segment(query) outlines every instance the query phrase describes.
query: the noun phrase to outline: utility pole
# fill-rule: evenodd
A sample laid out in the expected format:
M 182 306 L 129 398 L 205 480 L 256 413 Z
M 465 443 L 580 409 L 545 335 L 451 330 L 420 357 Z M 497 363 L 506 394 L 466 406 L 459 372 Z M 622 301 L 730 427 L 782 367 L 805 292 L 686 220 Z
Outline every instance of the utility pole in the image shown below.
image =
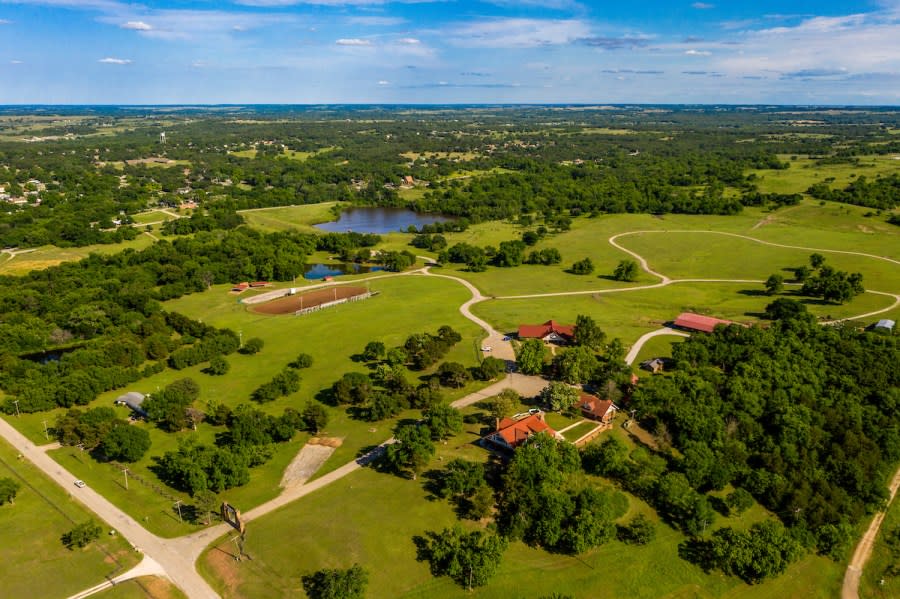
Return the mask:
M 125 485 L 126 490 L 130 489 L 129 488 L 128 485 L 128 471 L 127 467 L 122 467 L 122 471 L 124 475 Z
M 12 400 L 15 405 L 16 410 L 16 414 L 17 418 L 20 417 L 19 406 L 19 401 L 17 398 L 16 400 Z
M 44 429 L 45 437 L 49 442 L 49 436 L 48 432 L 47 423 L 46 419 L 42 421 Z
M 183 520 L 181 511 L 180 506 L 182 502 L 180 501 L 182 500 L 176 500 L 175 505 L 176 508 L 178 513 L 179 519 L 180 522 L 183 523 Z
M 239 330 L 239 347 L 241 348 L 243 347 L 242 340 L 242 330 Z

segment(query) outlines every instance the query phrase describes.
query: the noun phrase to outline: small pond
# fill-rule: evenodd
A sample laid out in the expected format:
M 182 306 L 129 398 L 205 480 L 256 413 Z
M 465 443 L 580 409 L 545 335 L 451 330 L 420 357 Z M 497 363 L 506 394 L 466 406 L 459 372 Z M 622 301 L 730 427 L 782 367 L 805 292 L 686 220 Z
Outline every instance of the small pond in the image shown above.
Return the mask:
M 352 263 L 338 263 L 326 264 L 321 263 L 317 264 L 308 264 L 303 278 L 313 280 L 322 279 L 328 276 L 336 276 L 350 274 L 361 274 L 383 270 L 382 266 L 368 266 Z
M 330 232 L 341 232 L 352 231 L 362 233 L 370 233 L 381 234 L 400 231 L 406 231 L 411 224 L 418 228 L 424 225 L 449 221 L 451 218 L 438 214 L 417 213 L 407 209 L 393 208 L 359 207 L 347 209 L 341 212 L 339 220 L 314 225 L 319 229 Z

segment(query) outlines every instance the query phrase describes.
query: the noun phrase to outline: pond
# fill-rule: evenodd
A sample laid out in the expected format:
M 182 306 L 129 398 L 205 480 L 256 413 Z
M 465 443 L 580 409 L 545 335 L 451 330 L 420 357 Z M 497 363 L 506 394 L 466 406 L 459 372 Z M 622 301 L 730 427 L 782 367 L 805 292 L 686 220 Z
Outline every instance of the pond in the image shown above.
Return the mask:
M 307 264 L 304 276 L 305 279 L 315 280 L 322 279 L 329 276 L 336 276 L 350 274 L 361 274 L 380 271 L 384 268 L 380 266 L 368 266 L 352 263 L 338 263 L 326 264 L 320 263 L 318 264 Z
M 449 221 L 448 217 L 438 214 L 417 213 L 407 209 L 391 208 L 362 207 L 360 208 L 352 208 L 342 211 L 339 220 L 314 225 L 319 229 L 330 232 L 344 232 L 349 231 L 380 234 L 407 230 L 411 224 L 419 228 L 423 225 Z

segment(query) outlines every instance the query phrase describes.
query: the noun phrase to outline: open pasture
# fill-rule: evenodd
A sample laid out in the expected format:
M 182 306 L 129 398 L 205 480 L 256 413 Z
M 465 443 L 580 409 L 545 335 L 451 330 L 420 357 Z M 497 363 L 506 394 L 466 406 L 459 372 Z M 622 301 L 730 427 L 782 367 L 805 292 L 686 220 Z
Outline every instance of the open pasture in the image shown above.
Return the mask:
M 179 371 L 169 369 L 123 389 L 103 394 L 88 407 L 111 405 L 116 397 L 127 390 L 151 393 L 182 377 L 192 377 L 202 389 L 196 406 L 202 410 L 210 399 L 234 407 L 241 403 L 251 403 L 250 396 L 257 387 L 270 380 L 301 353 L 313 355 L 313 367 L 301 371 L 301 390 L 267 404 L 252 404 L 267 413 L 280 415 L 287 406 L 300 410 L 307 401 L 314 401 L 346 371 L 367 372 L 367 366 L 354 360 L 370 340 L 381 340 L 389 347 L 401 345 L 409 334 L 426 331 L 432 333 L 446 323 L 462 334 L 463 340 L 451 349 L 445 359 L 473 367 L 480 357 L 477 349 L 484 332 L 459 314 L 457 307 L 469 298 L 469 292 L 460 284 L 445 279 L 417 276 L 394 276 L 371 281 L 371 289 L 380 293 L 369 300 L 343 304 L 300 317 L 276 317 L 254 313 L 226 294 L 223 286 L 168 302 L 165 307 L 215 326 L 240 331 L 244 340 L 258 336 L 266 344 L 260 353 L 252 356 L 234 354 L 226 358 L 232 369 L 223 377 L 204 374 L 205 363 Z M 197 526 L 180 523 L 171 498 L 131 479 L 126 491 L 122 473 L 108 464 L 98 463 L 75 448 L 65 447 L 53 452 L 54 458 L 156 534 L 174 536 L 193 531 Z M 353 418 L 348 408 L 328 406 L 329 423 L 324 433 L 344 441 L 317 474 L 322 475 L 352 460 L 361 449 L 389 439 L 397 420 L 414 416 L 412 410 L 393 419 L 372 423 Z M 282 473 L 308 437 L 300 433 L 292 442 L 275 446 L 273 458 L 264 465 L 251 470 L 251 483 L 223 494 L 243 511 L 277 496 Z M 224 428 L 201 423 L 196 430 L 170 434 L 142 422 L 151 434 L 152 446 L 145 458 L 129 467 L 132 472 L 188 505 L 192 502 L 188 495 L 162 486 L 153 472 L 154 457 L 176 449 L 180 440 L 192 437 L 209 444 Z M 21 416 L 16 427 L 36 442 L 45 443 L 43 420 L 52 425 L 61 410 Z M 447 399 L 457 399 L 478 387 L 472 383 L 460 389 L 444 391 Z M 433 370 L 408 373 L 409 380 L 416 384 Z M 125 408 L 117 408 L 123 418 L 129 414 Z
M 781 160 L 789 163 L 790 167 L 784 170 L 766 169 L 751 171 L 758 178 L 755 182 L 763 193 L 803 193 L 813 184 L 827 182 L 834 188 L 843 188 L 860 175 L 871 179 L 880 174 L 887 175 L 900 172 L 900 160 L 896 160 L 893 155 L 858 156 L 858 164 L 833 164 L 821 165 L 807 156 L 799 156 L 795 159 L 789 155 L 778 155 Z
M 64 548 L 60 536 L 93 515 L 29 462 L 18 458 L 18 454 L 6 441 L 0 440 L 0 478 L 12 478 L 21 484 L 14 503 L 0 506 L 0 595 L 11 598 L 24 597 L 64 597 L 100 583 L 107 576 L 120 574 L 138 562 L 139 557 L 120 536 L 108 536 L 109 524 L 100 522 L 105 532 L 100 539 L 83 549 L 71 550 Z
M 579 556 L 552 554 L 514 541 L 506 552 L 498 572 L 486 585 L 468 593 L 447 578 L 431 578 L 426 563 L 417 561 L 413 536 L 452 525 L 455 519 L 451 503 L 432 497 L 424 487 L 424 476 L 415 481 L 364 469 L 249 525 L 246 549 L 253 559 L 235 563 L 232 557 L 233 547 L 226 538 L 219 539 L 198 561 L 200 571 L 226 599 L 294 596 L 300 592 L 300 575 L 323 568 L 346 568 L 356 562 L 366 566 L 370 576 L 367 597 L 386 598 L 536 597 L 559 593 L 582 599 L 633 597 L 647 599 L 691 597 L 733 599 L 832 598 L 839 588 L 843 567 L 818 556 L 807 556 L 775 580 L 752 586 L 717 573 L 708 574 L 678 557 L 678 544 L 685 540 L 684 535 L 659 522 L 653 511 L 642 501 L 630 495 L 627 519 L 641 512 L 656 522 L 657 538 L 642 548 L 613 541 Z M 748 520 L 759 520 L 765 513 L 756 506 L 740 518 L 719 518 L 715 524 L 743 528 Z M 468 432 L 447 441 L 449 448 L 461 443 L 475 450 L 467 459 L 483 461 L 487 454 L 469 443 L 476 436 Z M 441 445 L 434 468 L 452 456 Z M 477 525 L 466 521 L 463 526 L 470 528 Z M 604 435 L 621 433 L 617 429 Z

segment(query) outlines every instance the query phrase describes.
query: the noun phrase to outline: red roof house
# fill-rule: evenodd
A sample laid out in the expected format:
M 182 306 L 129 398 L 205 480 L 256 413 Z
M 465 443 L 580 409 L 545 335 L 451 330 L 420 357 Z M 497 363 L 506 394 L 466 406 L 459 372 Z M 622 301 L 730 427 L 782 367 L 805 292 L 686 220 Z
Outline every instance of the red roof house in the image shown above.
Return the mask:
M 498 422 L 496 431 L 484 437 L 484 441 L 504 449 L 514 449 L 535 434 L 543 432 L 557 438 L 562 437 L 544 421 L 544 412 L 539 412 L 517 420 L 510 418 L 504 418 Z
M 242 292 L 246 290 L 251 286 L 248 282 L 243 282 L 238 284 L 237 284 L 232 287 L 231 291 L 236 292 Z
M 551 320 L 545 323 L 537 325 L 520 325 L 518 329 L 518 339 L 536 338 L 552 342 L 568 342 L 574 339 L 574 326 L 561 324 Z
M 587 418 L 605 423 L 610 422 L 614 417 L 619 408 L 610 400 L 602 400 L 595 396 L 582 393 L 578 404 L 583 416 Z
M 265 287 L 270 285 L 270 283 L 266 281 L 256 281 L 251 283 L 248 285 L 252 288 Z
M 737 324 L 732 321 L 690 313 L 683 313 L 675 319 L 674 324 L 677 327 L 690 330 L 711 333 L 717 325 L 726 325 Z

